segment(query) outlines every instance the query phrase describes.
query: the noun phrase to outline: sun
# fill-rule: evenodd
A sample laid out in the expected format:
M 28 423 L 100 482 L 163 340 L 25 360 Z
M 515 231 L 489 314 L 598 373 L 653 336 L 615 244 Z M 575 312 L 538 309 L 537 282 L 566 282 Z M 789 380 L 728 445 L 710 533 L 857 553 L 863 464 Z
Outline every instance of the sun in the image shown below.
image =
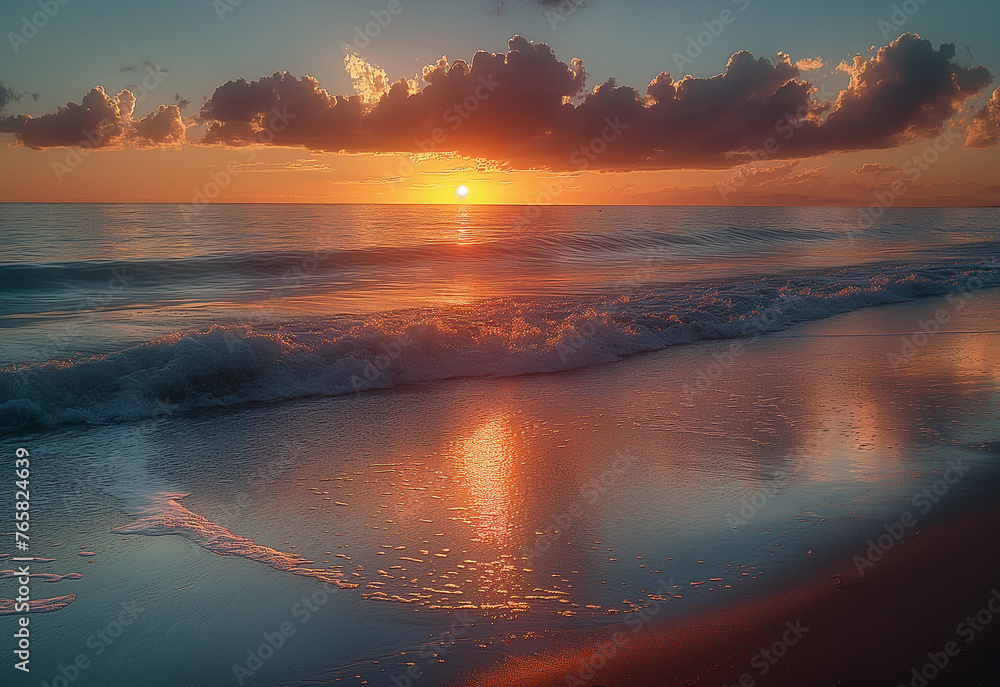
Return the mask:
M 465 199 L 468 195 L 469 191 L 468 187 L 464 185 L 460 185 L 456 190 L 457 195 L 461 199 Z

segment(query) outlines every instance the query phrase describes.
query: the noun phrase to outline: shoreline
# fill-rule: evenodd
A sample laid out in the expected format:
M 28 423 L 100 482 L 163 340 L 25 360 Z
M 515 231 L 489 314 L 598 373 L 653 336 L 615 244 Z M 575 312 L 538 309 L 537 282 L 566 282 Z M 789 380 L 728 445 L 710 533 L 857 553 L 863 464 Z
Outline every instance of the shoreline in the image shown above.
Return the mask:
M 979 453 L 974 481 L 960 484 L 946 503 L 904 525 L 906 533 L 861 574 L 851 555 L 865 555 L 866 541 L 885 532 L 872 519 L 855 542 L 827 538 L 821 530 L 807 536 L 822 565 L 787 577 L 782 585 L 700 615 L 667 619 L 654 615 L 616 645 L 612 629 L 577 634 L 551 649 L 519 652 L 512 643 L 509 656 L 484 669 L 468 671 L 455 684 L 464 687 L 673 687 L 711 685 L 751 687 L 774 685 L 845 685 L 923 687 L 991 685 L 1000 671 L 1000 614 L 978 632 L 960 624 L 996 599 L 992 613 L 1000 608 L 1000 506 L 994 497 L 1000 487 L 1000 472 L 989 459 L 1000 450 L 997 440 L 960 442 L 953 438 L 938 444 L 946 455 L 968 460 L 971 449 Z M 910 303 L 873 308 L 799 326 L 770 336 L 740 365 L 751 366 L 753 357 L 766 355 L 790 340 L 827 339 L 858 337 L 880 341 L 879 348 L 894 352 L 898 339 L 908 336 L 914 323 L 945 301 L 933 297 Z M 917 357 L 903 360 L 900 375 L 935 374 L 934 362 L 953 348 L 944 337 L 935 340 L 925 361 Z M 997 309 L 997 297 L 990 293 L 963 313 L 963 329 L 979 329 L 986 314 Z M 782 655 L 769 662 L 764 651 L 773 646 Z M 810 629 L 797 635 L 789 630 L 799 622 Z M 925 442 L 911 436 L 910 451 Z M 886 524 L 900 520 L 884 512 Z M 978 331 L 962 331 L 955 334 L 978 335 Z
M 991 337 L 978 334 L 1000 309 L 1000 292 L 980 295 L 962 311 L 963 337 L 938 337 L 892 372 L 885 354 L 945 300 L 929 299 L 861 310 L 760 338 L 689 404 L 682 387 L 730 345 L 725 339 L 638 356 L 611 365 L 526 377 L 464 379 L 358 395 L 216 410 L 131 425 L 56 430 L 39 442 L 38 451 L 63 458 L 57 482 L 40 482 L 41 494 L 58 494 L 59 481 L 103 467 L 102 456 L 113 455 L 122 478 L 104 486 L 91 518 L 73 525 L 102 530 L 75 543 L 115 551 L 97 562 L 136 571 L 115 584 L 162 587 L 133 643 L 180 641 L 187 608 L 201 608 L 220 618 L 210 654 L 234 657 L 286 618 L 307 580 L 236 556 L 215 556 L 182 536 L 122 538 L 102 531 L 109 521 L 120 525 L 135 488 L 190 492 L 190 511 L 264 547 L 305 557 L 391 595 L 419 595 L 414 603 L 377 603 L 356 593 L 337 594 L 324 612 L 266 670 L 265 685 L 294 679 L 350 683 L 357 674 L 377 685 L 406 673 L 422 640 L 451 626 L 450 608 L 467 604 L 481 607 L 471 630 L 426 668 L 425 687 L 467 685 L 565 686 L 595 642 L 606 640 L 670 576 L 684 601 L 672 601 L 583 685 L 592 687 L 737 684 L 747 671 L 756 685 L 896 684 L 951 639 L 958 621 L 987 602 L 997 561 L 997 508 L 987 502 L 996 446 L 992 404 L 996 358 Z M 852 587 L 853 557 L 909 504 L 911 496 L 957 456 L 984 467 L 919 522 L 918 528 Z M 63 613 L 40 615 L 43 627 L 62 628 L 120 603 L 125 592 L 96 569 L 73 586 L 80 599 Z M 559 514 L 570 512 L 582 507 L 568 532 L 530 562 L 499 569 L 499 554 L 517 558 Z M 762 677 L 753 658 L 799 622 L 810 629 Z M 978 684 L 959 676 L 989 674 L 966 652 L 934 684 Z M 229 666 L 216 664 L 206 661 L 178 667 L 173 684 L 196 674 L 226 680 Z M 757 493 L 769 500 L 736 532 L 726 518 Z M 142 667 L 105 665 L 92 669 L 92 678 L 124 680 Z M 488 610 L 514 594 L 530 605 L 530 613 L 504 614 Z M 40 666 L 72 654 L 72 641 L 39 654 Z M 633 470 L 611 470 L 618 450 L 642 458 Z M 575 608 L 578 620 L 552 614 Z M 816 335 L 856 333 L 854 340 Z M 590 606 L 620 609 L 609 617 Z M 213 458 L 192 464 L 191 453 Z
M 742 603 L 706 616 L 678 621 L 671 628 L 648 626 L 628 640 L 589 681 L 580 678 L 581 662 L 596 654 L 596 642 L 579 648 L 511 659 L 462 683 L 463 687 L 549 687 L 584 684 L 607 687 L 638 685 L 657 687 L 689 685 L 882 685 L 911 684 L 912 670 L 924 670 L 930 650 L 940 662 L 949 641 L 963 651 L 927 682 L 936 685 L 972 685 L 971 679 L 994 677 L 1000 664 L 1000 615 L 971 637 L 968 623 L 957 635 L 956 628 L 1000 594 L 1000 508 L 993 507 L 934 524 L 905 538 L 862 577 L 850 563 L 829 570 L 829 574 L 763 599 Z M 786 642 L 781 657 L 767 662 L 762 651 Z M 795 636 L 788 630 L 800 624 L 806 630 Z

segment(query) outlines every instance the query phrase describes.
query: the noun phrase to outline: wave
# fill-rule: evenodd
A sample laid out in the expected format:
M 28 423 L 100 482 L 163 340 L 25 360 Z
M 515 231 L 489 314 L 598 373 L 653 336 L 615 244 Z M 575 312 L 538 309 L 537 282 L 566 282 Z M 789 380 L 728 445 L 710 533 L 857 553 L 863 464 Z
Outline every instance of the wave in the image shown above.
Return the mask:
M 216 326 L 200 331 L 175 333 L 165 338 L 103 355 L 0 370 L 0 429 L 7 430 L 74 423 L 102 423 L 138 420 L 166 413 L 315 396 L 337 395 L 466 376 L 508 376 L 560 371 L 615 361 L 625 356 L 703 340 L 738 337 L 781 330 L 798 322 L 831 316 L 864 307 L 993 286 L 1000 284 L 1000 264 L 993 262 L 865 266 L 792 278 L 768 277 L 676 286 L 614 298 L 564 299 L 501 299 L 431 311 L 401 311 L 364 318 L 293 322 L 274 328 Z
M 524 261 L 547 261 L 594 257 L 603 259 L 654 254 L 664 248 L 681 257 L 686 250 L 700 253 L 710 249 L 746 250 L 753 245 L 763 247 L 843 239 L 837 232 L 814 230 L 722 227 L 691 233 L 656 230 L 609 232 L 570 231 L 464 244 L 440 242 L 406 246 L 372 246 L 366 248 L 268 251 L 199 255 L 189 257 L 133 260 L 82 260 L 69 262 L 19 263 L 0 264 L 0 294 L 97 288 L 124 282 L 137 286 L 177 285 L 201 281 L 216 283 L 227 280 L 252 281 L 264 279 L 289 279 L 298 275 L 349 270 L 394 269 L 440 264 Z

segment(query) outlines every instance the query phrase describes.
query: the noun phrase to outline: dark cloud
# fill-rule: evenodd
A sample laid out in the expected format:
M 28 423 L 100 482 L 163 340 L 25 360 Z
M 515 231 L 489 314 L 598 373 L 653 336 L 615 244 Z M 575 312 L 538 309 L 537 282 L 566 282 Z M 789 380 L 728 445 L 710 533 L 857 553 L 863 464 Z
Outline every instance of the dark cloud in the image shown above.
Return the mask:
M 135 138 L 142 139 L 152 144 L 176 143 L 184 140 L 186 128 L 178 106 L 174 105 L 166 106 L 161 104 L 157 111 L 142 118 L 136 122 L 134 132 Z
M 984 67 L 966 68 L 956 64 L 954 46 L 946 43 L 936 50 L 917 35 L 905 34 L 869 59 L 859 57 L 843 68 L 851 74 L 850 85 L 835 99 L 821 99 L 786 54 L 760 59 L 742 50 L 731 57 L 723 73 L 707 79 L 686 76 L 678 80 L 663 71 L 642 92 L 609 80 L 581 99 L 586 74 L 581 61 L 560 62 L 546 44 L 535 44 L 515 35 L 506 54 L 477 53 L 471 62 L 442 60 L 424 70 L 425 87 L 416 94 L 405 80 L 395 82 L 373 108 L 356 96 L 330 96 L 312 78 L 278 74 L 250 83 L 233 81 L 219 88 L 202 109 L 200 116 L 211 123 L 206 142 L 238 143 L 267 128 L 276 111 L 286 110 L 296 118 L 272 139 L 278 145 L 300 144 L 326 150 L 417 152 L 448 150 L 530 166 L 609 168 L 722 167 L 746 161 L 748 152 L 765 148 L 769 158 L 793 158 L 836 151 L 888 148 L 937 133 L 959 110 L 966 99 L 981 91 L 992 79 Z
M 570 66 L 558 60 L 547 44 L 535 44 L 515 35 L 506 54 L 478 52 L 470 63 L 459 59 L 449 64 L 445 59 L 423 69 L 424 88 L 417 93 L 405 79 L 391 83 L 377 104 L 372 107 L 360 96 L 332 96 L 322 89 L 314 78 L 277 74 L 249 83 L 242 79 L 221 85 L 201 109 L 201 118 L 211 123 L 204 142 L 242 143 L 265 131 L 273 133 L 273 142 L 280 145 L 306 145 L 329 150 L 388 151 L 483 149 L 499 156 L 518 149 L 534 138 L 545 137 L 565 106 L 564 99 L 581 94 L 586 76 L 579 60 Z M 446 137 L 434 136 L 437 129 Z
M 40 98 L 38 93 L 20 92 L 6 87 L 3 83 L 0 83 L 0 112 L 9 104 L 15 102 L 19 102 L 23 99 L 29 97 L 36 101 Z
M 851 76 L 848 88 L 840 94 L 834 107 L 818 132 L 815 144 L 821 149 L 863 149 L 892 147 L 919 138 L 934 135 L 956 114 L 967 99 L 977 94 L 992 82 L 992 77 L 985 67 L 966 68 L 955 63 L 955 44 L 942 44 L 936 52 L 930 43 L 913 34 L 904 34 L 888 46 L 880 49 L 875 58 L 867 59 L 859 56 L 846 69 Z
M 993 93 L 991 99 L 974 116 L 973 121 L 969 128 L 969 134 L 965 144 L 966 148 L 985 148 L 995 146 L 1000 140 L 1000 86 Z
M 558 12 L 564 15 L 568 15 L 589 4 L 589 0 L 517 0 L 520 5 L 533 6 L 542 10 L 552 12 Z M 506 11 L 507 7 L 507 0 L 491 0 L 491 13 L 499 15 L 503 15 Z
M 219 87 L 200 109 L 200 117 L 209 124 L 203 142 L 236 145 L 259 140 L 272 141 L 279 145 L 305 145 L 322 149 L 357 148 L 361 129 L 363 105 L 360 96 L 332 96 L 322 89 L 314 78 L 306 76 L 299 79 L 288 73 L 276 74 L 249 83 L 242 79 L 231 81 Z
M 119 71 L 128 73 L 129 72 L 145 71 L 152 70 L 160 72 L 167 72 L 170 70 L 159 66 L 148 60 L 144 60 L 137 64 L 122 66 Z
M 183 97 L 178 93 L 174 93 L 173 98 L 174 104 L 182 111 L 186 106 L 191 104 L 191 100 L 187 99 Z
M 80 104 L 69 103 L 54 113 L 35 118 L 23 117 L 18 119 L 18 125 L 13 128 L 18 140 L 26 146 L 37 148 L 80 145 L 82 141 L 89 141 L 93 147 L 110 145 L 125 133 L 120 123 L 123 107 L 130 113 L 135 100 L 124 90 L 120 96 L 111 97 L 100 87 L 95 87 L 85 96 Z M 12 118 L 4 122 L 4 131 L 12 130 L 7 125 Z
M 112 97 L 99 86 L 91 90 L 79 104 L 69 103 L 54 113 L 35 118 L 24 116 L 0 118 L 0 132 L 14 133 L 18 141 L 26 146 L 34 148 L 85 146 L 95 148 L 113 147 L 128 142 L 151 145 L 173 143 L 183 138 L 184 126 L 177 106 L 160 107 L 158 111 L 136 122 L 132 119 L 136 99 L 130 91 L 124 90 Z
M 505 53 L 478 52 L 471 61 L 442 59 L 423 70 L 423 87 L 405 79 L 392 82 L 383 71 L 352 54 L 344 60 L 359 92 L 351 96 L 327 93 L 313 77 L 278 73 L 249 82 L 241 79 L 220 85 L 200 109 L 199 119 L 208 126 L 202 143 L 236 145 L 254 142 L 329 151 L 368 152 L 456 152 L 472 157 L 503 161 L 514 166 L 562 169 L 718 168 L 736 165 L 753 158 L 792 159 L 831 152 L 889 148 L 938 134 L 971 98 L 993 80 L 986 68 L 957 65 L 954 46 L 946 43 L 937 49 L 916 35 L 904 34 L 870 58 L 859 57 L 841 68 L 851 75 L 849 86 L 836 97 L 818 92 L 786 53 L 760 59 L 743 50 L 732 55 L 723 73 L 710 78 L 674 77 L 663 71 L 642 91 L 610 80 L 586 93 L 586 72 L 581 60 L 559 61 L 549 46 L 513 36 Z M 24 145 L 72 145 L 82 128 L 110 115 L 122 131 L 111 128 L 108 139 L 172 143 L 184 137 L 180 101 L 133 124 L 130 113 L 113 113 L 125 104 L 95 88 L 81 106 L 70 105 L 54 115 L 0 124 L 16 131 Z M 989 145 L 996 142 L 996 97 L 974 118 L 972 144 Z

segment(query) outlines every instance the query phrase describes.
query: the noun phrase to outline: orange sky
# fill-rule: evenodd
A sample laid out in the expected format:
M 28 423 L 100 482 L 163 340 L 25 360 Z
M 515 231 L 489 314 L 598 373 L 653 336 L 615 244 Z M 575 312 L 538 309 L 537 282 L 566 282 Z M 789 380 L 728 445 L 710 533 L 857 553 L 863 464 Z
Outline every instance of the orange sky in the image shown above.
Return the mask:
M 534 170 L 506 170 L 492 162 L 445 154 L 418 156 L 329 154 L 294 148 L 229 148 L 193 145 L 171 148 L 97 150 L 80 157 L 71 149 L 55 148 L 39 151 L 9 145 L 0 155 L 0 175 L 6 181 L 0 189 L 0 201 L 197 202 L 199 191 L 208 202 L 430 203 L 460 202 L 454 190 L 463 183 L 469 187 L 468 203 L 521 204 L 867 205 L 876 201 L 875 193 L 892 205 L 1000 205 L 1000 158 L 995 149 L 971 150 L 961 148 L 960 138 L 914 179 L 901 171 L 852 173 L 866 163 L 877 162 L 904 170 L 913 157 L 924 154 L 933 142 L 923 141 L 893 150 L 835 154 L 797 160 L 765 160 L 733 170 L 678 170 L 611 173 L 592 171 L 558 173 Z M 890 184 L 900 178 L 904 184 L 893 193 Z

